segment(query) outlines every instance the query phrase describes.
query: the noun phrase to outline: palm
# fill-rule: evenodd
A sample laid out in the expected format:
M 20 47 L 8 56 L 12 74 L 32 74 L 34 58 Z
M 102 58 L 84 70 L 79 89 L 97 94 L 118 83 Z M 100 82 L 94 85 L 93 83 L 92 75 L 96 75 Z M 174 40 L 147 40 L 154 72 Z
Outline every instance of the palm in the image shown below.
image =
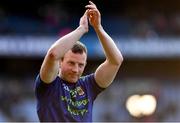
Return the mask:
M 80 23 L 79 22 L 80 26 L 83 26 L 87 33 L 88 31 L 88 23 L 87 14 L 87 10 L 82 17 L 81 16 Z
M 101 16 L 99 11 L 94 3 L 90 2 L 90 4 L 86 6 L 87 10 L 88 8 L 87 15 L 89 19 L 90 24 L 94 27 L 98 27 L 100 25 L 101 21 Z
M 98 13 L 95 11 L 94 13 L 90 14 L 89 19 L 90 24 L 94 27 L 94 26 L 99 25 L 100 21 Z

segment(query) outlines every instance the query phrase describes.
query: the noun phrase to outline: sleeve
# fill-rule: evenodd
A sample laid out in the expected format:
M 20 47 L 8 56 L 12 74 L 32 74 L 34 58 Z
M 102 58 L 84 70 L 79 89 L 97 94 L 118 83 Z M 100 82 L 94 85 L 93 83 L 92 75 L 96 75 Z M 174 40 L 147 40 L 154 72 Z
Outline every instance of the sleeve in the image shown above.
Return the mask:
M 91 74 L 84 77 L 84 79 L 85 83 L 84 81 L 87 90 L 90 95 L 91 95 L 93 100 L 95 100 L 98 94 L 102 92 L 104 89 L 105 91 L 105 88 L 101 88 L 96 82 L 94 73 Z
M 54 87 L 55 81 L 54 83 L 55 79 L 52 83 L 48 84 L 47 84 L 41 80 L 40 75 L 38 74 L 35 80 L 35 94 L 38 99 L 42 98 L 49 94 L 51 94 L 52 88 L 53 85 Z

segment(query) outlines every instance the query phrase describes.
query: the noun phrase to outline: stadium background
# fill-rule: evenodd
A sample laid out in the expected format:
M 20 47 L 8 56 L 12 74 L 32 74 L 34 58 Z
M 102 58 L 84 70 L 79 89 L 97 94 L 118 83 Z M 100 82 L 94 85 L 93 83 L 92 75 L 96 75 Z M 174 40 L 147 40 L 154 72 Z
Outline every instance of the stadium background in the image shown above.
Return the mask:
M 180 121 L 180 95 L 180 43 L 180 0 L 92 0 L 96 3 L 102 14 L 102 23 L 107 31 L 116 42 L 124 57 L 124 61 L 113 84 L 100 95 L 95 102 L 93 117 L 94 121 L 121 121 L 125 122 L 138 121 L 146 121 L 167 122 Z M 14 121 L 18 122 L 25 121 L 38 121 L 36 111 L 36 103 L 34 93 L 34 80 L 39 70 L 45 54 L 50 45 L 60 37 L 74 29 L 78 26 L 79 20 L 85 9 L 84 6 L 89 2 L 85 0 L 1 0 L 0 3 L 0 121 Z M 151 94 L 155 96 L 157 100 L 157 106 L 155 111 L 151 116 L 132 117 L 125 107 L 127 98 L 134 94 Z M 89 33 L 84 36 L 81 40 L 87 45 L 89 52 L 88 66 L 87 66 L 84 74 L 91 73 L 104 59 L 100 45 L 94 32 L 91 27 Z

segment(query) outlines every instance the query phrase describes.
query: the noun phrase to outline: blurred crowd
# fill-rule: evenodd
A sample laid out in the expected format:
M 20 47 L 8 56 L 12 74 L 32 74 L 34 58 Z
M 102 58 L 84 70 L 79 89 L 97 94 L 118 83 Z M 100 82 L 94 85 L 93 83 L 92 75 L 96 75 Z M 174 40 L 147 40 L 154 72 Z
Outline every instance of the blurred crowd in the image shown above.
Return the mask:
M 61 8 L 61 7 L 55 4 L 47 4 L 49 5 L 40 6 L 38 10 L 37 11 L 38 16 L 27 16 L 9 13 L 4 10 L 1 7 L 0 10 L 0 35 L 62 35 L 66 33 L 71 31 L 71 26 L 75 23 L 71 23 L 69 19 L 70 19 L 68 13 L 62 9 Z
M 99 96 L 95 102 L 95 106 L 93 110 L 93 121 L 108 122 L 130 122 L 134 121 L 138 122 L 142 121 L 157 122 L 171 122 L 180 121 L 179 117 L 180 113 L 180 108 L 179 104 L 180 98 L 177 94 L 180 93 L 179 86 L 180 86 L 178 82 L 170 82 L 161 80 L 157 80 L 148 78 L 143 79 L 141 78 L 132 78 L 134 79 L 127 78 L 121 79 L 119 74 L 116 79 L 112 85 L 101 94 Z M 29 122 L 38 121 L 36 110 L 36 103 L 34 93 L 33 91 L 34 89 L 33 77 L 25 77 L 23 80 L 22 78 L 4 77 L 0 76 L 0 94 L 0 122 Z M 156 96 L 157 102 L 157 108 L 154 114 L 146 117 L 136 118 L 131 116 L 127 110 L 125 104 L 128 97 L 133 94 L 152 94 Z
M 68 11 L 64 7 L 59 4 L 55 3 L 39 6 L 36 12 L 36 16 L 26 16 L 19 14 L 13 14 L 6 11 L 0 6 L 0 34 L 3 35 L 59 35 L 61 36 L 73 30 L 75 25 L 78 25 L 80 15 Z M 180 37 L 180 12 L 176 11 L 169 13 L 159 12 L 155 12 L 148 15 L 144 17 L 140 15 L 134 17 L 133 15 L 125 16 L 116 14 L 110 15 L 112 14 L 102 14 L 102 22 L 104 26 L 110 30 L 109 33 L 120 36 L 130 36 L 143 38 L 156 37 Z M 128 9 L 127 11 L 126 13 L 128 13 Z
M 15 121 L 17 122 L 34 121 L 38 121 L 36 113 L 36 104 L 34 94 L 33 92 L 34 88 L 34 84 L 32 78 L 24 77 L 26 78 L 21 77 L 21 78 L 16 77 L 2 76 L 0 78 L 0 100 L 0 122 L 11 122 Z
M 97 121 L 112 122 L 110 121 L 121 122 L 178 122 L 180 121 L 179 117 L 180 113 L 180 107 L 179 105 L 180 97 L 174 94 L 180 93 L 178 81 L 171 82 L 167 81 L 149 78 L 127 78 L 125 79 L 117 79 L 104 93 L 100 95 L 99 99 L 96 101 L 94 110 L 95 114 L 94 115 L 94 120 Z M 151 94 L 155 96 L 157 101 L 157 107 L 155 111 L 152 115 L 141 117 L 132 117 L 126 108 L 126 102 L 128 97 L 135 94 Z
M 117 75 L 116 79 L 111 86 L 102 93 L 96 101 L 95 104 L 93 116 L 94 121 L 123 121 L 121 122 L 142 121 L 171 122 L 180 121 L 180 96 L 178 96 L 180 92 L 179 86 L 180 88 L 179 80 L 173 80 L 173 76 L 170 80 L 165 80 L 159 79 L 151 80 L 154 77 L 148 78 L 143 77 L 144 73 L 140 74 L 135 70 L 132 72 L 138 74 L 140 78 L 122 78 L 121 73 Z M 168 7 L 169 4 L 178 5 L 179 0 L 173 3 L 166 0 L 159 0 L 162 2 L 155 1 L 163 7 L 170 11 L 155 11 L 150 14 L 145 11 L 148 4 L 144 3 L 142 5 L 137 2 L 136 7 L 132 8 L 134 4 L 127 6 L 129 4 L 124 4 L 129 0 L 120 1 L 123 3 L 118 3 L 117 0 L 110 0 L 115 3 L 108 4 L 109 1 L 103 1 L 104 5 L 97 4 L 100 9 L 102 9 L 102 23 L 109 34 L 113 36 L 122 37 L 149 38 L 173 37 L 177 38 L 180 37 L 180 9 L 176 9 L 171 6 L 169 10 Z M 38 121 L 36 110 L 36 104 L 34 92 L 34 83 L 35 75 L 39 69 L 41 62 L 40 63 L 33 59 L 26 59 L 25 62 L 19 62 L 23 60 L 11 55 L 11 60 L 5 57 L 0 57 L 3 59 L 7 59 L 8 63 L 4 63 L 0 60 L 1 69 L 0 74 L 0 122 L 6 121 L 11 122 L 25 122 Z M 83 12 L 79 9 L 82 13 L 73 12 L 77 9 L 85 6 L 80 4 L 80 7 L 72 4 L 75 8 L 67 8 L 63 5 L 57 4 L 58 0 L 54 0 L 57 2 L 50 2 L 29 10 L 32 14 L 21 10 L 19 13 L 9 9 L 12 7 L 5 7 L 0 3 L 0 36 L 18 36 L 30 35 L 37 36 L 61 36 L 73 30 L 79 23 L 79 18 Z M 153 94 L 157 97 L 157 108 L 154 114 L 148 117 L 144 117 L 139 119 L 131 116 L 126 109 L 125 106 L 126 99 L 132 94 L 140 93 L 139 92 Z M 158 70 L 152 72 L 165 78 L 171 76 L 168 74 L 174 71 L 178 74 L 179 64 L 176 65 L 177 71 L 173 68 L 168 70 L 167 76 L 162 73 L 158 73 Z M 87 73 L 92 70 L 95 69 L 93 65 L 95 60 L 100 61 L 101 59 L 92 58 L 89 64 L 92 65 L 88 68 Z M 124 73 L 125 73 L 131 77 L 131 72 L 128 74 L 130 68 L 135 69 L 131 65 L 126 69 L 122 68 Z M 150 66 L 142 70 L 145 72 L 154 67 L 153 64 L 147 64 Z M 165 71 L 167 67 L 165 63 L 161 69 Z M 107 13 L 109 9 L 113 9 L 113 13 Z M 94 34 L 90 27 L 89 33 Z M 17 60 L 17 62 L 13 62 L 12 58 Z M 18 76 L 16 76 L 17 71 L 20 71 Z M 15 5 L 14 9 L 19 9 Z M 171 63 L 170 68 L 174 65 Z M 144 0 L 136 0 L 141 2 Z M 166 2 L 166 6 L 162 5 Z M 140 66 L 144 66 L 143 62 Z M 33 69 L 35 65 L 37 69 Z M 24 76 L 25 73 L 29 76 Z M 137 66 L 136 62 L 134 66 Z M 40 58 L 36 58 L 38 59 L 43 60 Z

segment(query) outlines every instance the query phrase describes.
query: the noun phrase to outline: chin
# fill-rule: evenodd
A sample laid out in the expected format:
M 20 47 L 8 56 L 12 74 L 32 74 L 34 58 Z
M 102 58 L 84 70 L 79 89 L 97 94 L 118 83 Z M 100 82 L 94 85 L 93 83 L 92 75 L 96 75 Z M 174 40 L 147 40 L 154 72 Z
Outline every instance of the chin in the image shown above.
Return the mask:
M 77 81 L 78 80 L 74 81 L 76 80 L 69 80 L 70 83 L 76 83 Z
M 78 77 L 77 76 L 71 77 L 73 76 L 69 77 L 69 79 L 70 77 L 69 82 L 74 83 L 76 83 L 78 81 Z
M 72 79 L 74 78 L 70 79 L 67 81 L 71 83 L 75 83 L 79 80 L 76 78 Z

